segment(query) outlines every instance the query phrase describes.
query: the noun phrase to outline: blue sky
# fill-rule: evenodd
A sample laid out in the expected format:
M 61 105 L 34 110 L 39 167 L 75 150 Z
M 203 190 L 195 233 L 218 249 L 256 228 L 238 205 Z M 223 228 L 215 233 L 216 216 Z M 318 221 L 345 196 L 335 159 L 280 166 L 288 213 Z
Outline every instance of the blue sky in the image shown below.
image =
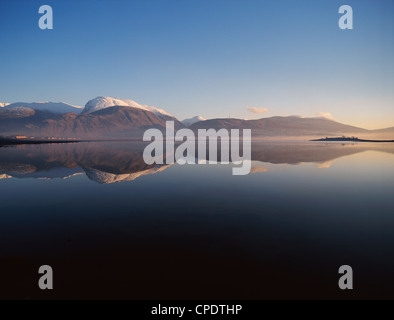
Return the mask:
M 98 96 L 108 96 L 134 100 L 140 103 L 161 107 L 181 119 L 197 115 L 208 118 L 221 117 L 258 118 L 276 115 L 292 115 L 313 116 L 322 112 L 331 114 L 338 121 L 373 129 L 394 126 L 394 0 L 332 0 L 310 1 L 197 0 L 83 1 L 63 0 L 49 1 L 45 0 L 5 1 L 0 2 L 0 102 L 31 101 L 62 101 L 83 106 L 88 100 Z M 54 13 L 54 30 L 42 30 L 38 28 L 38 7 L 44 4 L 52 5 Z M 354 30 L 340 30 L 338 26 L 338 8 L 344 4 L 352 5 L 354 17 Z M 267 108 L 268 112 L 256 115 L 245 108 Z

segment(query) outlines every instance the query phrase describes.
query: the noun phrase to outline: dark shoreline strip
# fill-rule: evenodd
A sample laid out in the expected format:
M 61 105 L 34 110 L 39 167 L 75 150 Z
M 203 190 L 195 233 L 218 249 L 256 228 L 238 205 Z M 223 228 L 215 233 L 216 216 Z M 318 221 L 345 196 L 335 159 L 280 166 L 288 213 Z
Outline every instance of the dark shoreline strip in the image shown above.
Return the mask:
M 309 141 L 321 141 L 328 142 L 326 141 L 343 142 L 386 142 L 393 143 L 394 141 L 394 140 L 375 140 L 359 139 L 333 138 L 324 138 L 320 139 L 314 139 Z

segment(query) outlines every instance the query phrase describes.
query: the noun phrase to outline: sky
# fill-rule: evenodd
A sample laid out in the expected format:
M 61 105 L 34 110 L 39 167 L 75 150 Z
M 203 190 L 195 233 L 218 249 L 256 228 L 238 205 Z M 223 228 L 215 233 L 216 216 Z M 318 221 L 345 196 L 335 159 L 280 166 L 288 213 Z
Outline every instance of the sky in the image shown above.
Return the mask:
M 164 109 L 181 120 L 198 115 L 208 118 L 228 117 L 253 119 L 278 115 L 327 116 L 340 122 L 372 129 L 394 126 L 394 0 L 287 0 L 141 0 L 137 1 L 71 0 L 0 0 L 0 102 L 62 101 L 83 107 L 87 101 L 98 96 L 107 96 L 132 100 Z M 354 30 L 342 30 L 338 27 L 339 7 L 344 4 L 352 6 Z M 45 4 L 53 7 L 53 30 L 40 30 L 38 8 Z

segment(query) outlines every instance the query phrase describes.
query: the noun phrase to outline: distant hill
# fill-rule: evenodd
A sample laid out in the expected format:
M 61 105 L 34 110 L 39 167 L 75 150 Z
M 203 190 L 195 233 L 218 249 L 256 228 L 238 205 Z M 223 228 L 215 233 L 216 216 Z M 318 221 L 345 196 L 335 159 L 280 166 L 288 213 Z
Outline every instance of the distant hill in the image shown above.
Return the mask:
M 20 102 L 12 103 L 5 106 L 3 107 L 6 109 L 20 108 L 21 107 L 33 109 L 35 110 L 46 111 L 59 114 L 66 113 L 70 112 L 79 113 L 83 110 L 82 109 L 81 107 L 74 106 L 63 102 L 53 102 L 48 101 L 44 102 L 32 102 L 34 103 Z
M 115 138 L 125 138 L 142 137 L 144 131 L 149 128 L 156 128 L 164 130 L 166 120 L 149 111 L 136 108 L 115 106 L 96 111 L 91 113 L 81 114 L 70 113 L 60 114 L 36 110 L 32 113 L 25 110 L 23 114 L 11 117 L 3 114 L 10 111 L 7 110 L 0 110 L 0 135 L 21 135 L 41 137 L 64 137 L 92 139 Z M 180 128 L 184 126 L 177 120 L 172 118 L 175 122 L 175 127 Z
M 197 122 L 201 121 L 205 121 L 206 119 L 200 116 L 196 116 L 194 117 L 182 120 L 181 122 L 187 127 L 188 127 Z
M 388 134 L 394 134 L 394 127 L 390 127 L 388 128 L 381 129 L 375 130 L 373 131 L 377 133 Z
M 22 107 L 15 107 L 13 108 L 1 108 L 0 111 L 0 120 L 3 119 L 5 120 L 10 119 L 25 118 L 31 116 L 35 114 L 35 110 L 30 108 Z
M 218 130 L 221 128 L 229 129 L 251 129 L 253 136 L 271 137 L 306 136 L 312 136 L 323 137 L 331 135 L 354 134 L 368 134 L 371 132 L 365 129 L 339 123 L 335 121 L 323 118 L 304 118 L 292 116 L 286 117 L 281 117 L 277 116 L 275 117 L 266 118 L 255 120 L 229 119 L 213 119 L 195 123 L 190 126 L 191 129 L 195 131 L 199 129 L 207 129 L 212 128 Z

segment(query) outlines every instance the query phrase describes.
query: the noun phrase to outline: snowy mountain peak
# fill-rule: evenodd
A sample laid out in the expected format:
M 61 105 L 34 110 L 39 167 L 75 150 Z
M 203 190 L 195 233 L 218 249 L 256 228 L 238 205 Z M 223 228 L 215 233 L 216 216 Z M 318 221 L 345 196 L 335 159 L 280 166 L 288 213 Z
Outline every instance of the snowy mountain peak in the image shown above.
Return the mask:
M 201 121 L 205 121 L 206 119 L 200 116 L 195 116 L 195 117 L 183 120 L 184 121 L 180 121 L 187 127 L 188 127 L 197 122 Z
M 162 109 L 158 108 L 152 106 L 142 105 L 132 100 L 124 99 L 120 99 L 100 96 L 96 98 L 88 101 L 85 106 L 84 111 L 83 109 L 82 114 L 87 113 L 91 113 L 103 109 L 110 107 L 117 106 L 123 106 L 136 108 L 152 112 L 159 116 L 164 116 L 173 117 L 172 115 L 166 112 Z
M 0 101 L 0 107 L 4 107 L 9 105 L 9 103 L 1 103 Z

